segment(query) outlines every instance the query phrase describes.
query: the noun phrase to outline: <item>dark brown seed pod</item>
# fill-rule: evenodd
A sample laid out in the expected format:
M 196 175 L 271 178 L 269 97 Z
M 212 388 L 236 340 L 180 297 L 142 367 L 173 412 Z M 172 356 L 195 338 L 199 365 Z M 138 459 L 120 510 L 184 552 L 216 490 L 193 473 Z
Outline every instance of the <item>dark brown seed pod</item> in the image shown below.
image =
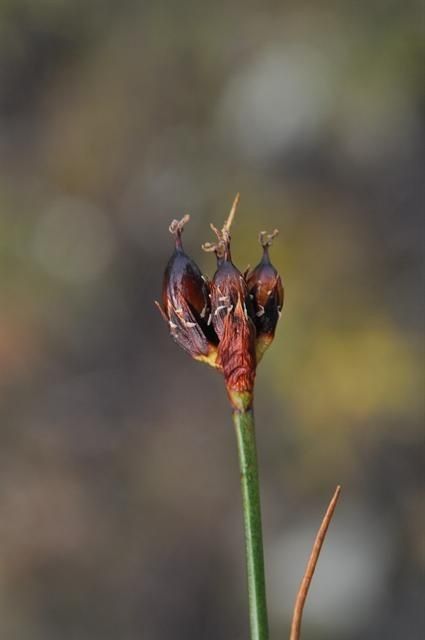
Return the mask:
M 218 352 L 218 363 L 222 367 L 228 392 L 232 401 L 233 392 L 252 394 L 254 383 L 256 367 L 255 348 L 255 326 L 252 320 L 253 311 L 245 280 L 240 272 L 232 262 L 230 247 L 230 229 L 239 199 L 239 194 L 235 200 L 228 218 L 221 231 L 210 225 L 217 237 L 217 242 L 213 244 L 207 243 L 203 245 L 204 250 L 215 252 L 217 259 L 217 269 L 212 281 L 210 289 L 211 310 L 208 321 L 213 327 L 219 339 Z
M 256 346 L 257 362 L 261 359 L 264 353 L 273 340 L 277 323 L 279 319 L 283 305 L 284 297 L 284 291 L 281 278 L 270 260 L 269 251 L 273 238 L 278 234 L 278 230 L 275 230 L 270 234 L 264 231 L 259 234 L 259 241 L 263 249 L 263 255 L 261 260 L 257 266 L 247 274 L 246 279 L 248 291 L 254 307 L 254 316 L 257 335 Z
M 169 230 L 175 237 L 175 249 L 169 261 L 164 274 L 162 294 L 162 307 L 156 303 L 169 327 L 171 335 L 177 344 L 194 358 L 216 367 L 218 339 L 213 327 L 207 322 L 211 312 L 209 293 L 209 284 L 194 261 L 184 252 L 181 237 L 184 225 L 188 222 L 189 216 L 185 215 L 180 221 L 173 220 Z

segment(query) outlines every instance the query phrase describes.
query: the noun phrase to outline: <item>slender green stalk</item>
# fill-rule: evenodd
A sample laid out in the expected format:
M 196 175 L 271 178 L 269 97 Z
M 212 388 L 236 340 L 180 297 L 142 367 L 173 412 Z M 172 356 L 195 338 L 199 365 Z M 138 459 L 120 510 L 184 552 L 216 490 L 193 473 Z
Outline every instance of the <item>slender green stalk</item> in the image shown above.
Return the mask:
M 245 410 L 234 410 L 233 417 L 236 432 L 240 467 L 244 519 L 249 605 L 251 636 L 251 640 L 269 640 L 268 626 L 264 566 L 258 470 L 256 447 L 254 417 L 252 409 Z

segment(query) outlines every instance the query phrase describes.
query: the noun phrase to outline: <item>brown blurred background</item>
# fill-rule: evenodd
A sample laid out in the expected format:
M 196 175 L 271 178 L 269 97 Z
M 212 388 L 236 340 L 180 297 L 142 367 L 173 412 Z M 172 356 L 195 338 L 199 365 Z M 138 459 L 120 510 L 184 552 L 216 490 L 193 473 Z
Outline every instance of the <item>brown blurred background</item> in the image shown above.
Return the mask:
M 241 2 L 225 3 L 50 0 L 0 0 L 0 638 L 12 640 L 246 640 L 248 633 L 242 526 L 235 442 L 222 380 L 212 370 L 192 361 L 172 343 L 152 301 L 160 295 L 162 273 L 173 246 L 167 224 L 187 211 L 193 216 L 184 236 L 186 249 L 210 276 L 214 270 L 214 259 L 200 250 L 200 243 L 212 239 L 208 222 L 222 223 L 237 190 L 243 195 L 234 228 L 234 258 L 241 269 L 259 260 L 258 230 L 281 228 L 271 256 L 285 279 L 286 303 L 275 342 L 259 368 L 256 401 L 272 640 L 287 637 L 292 603 L 320 517 L 337 483 L 343 484 L 343 494 L 315 577 L 305 615 L 305 640 L 420 639 L 424 632 L 423 593 L 423 442 L 424 438 L 423 299 L 424 10 L 420 0 Z

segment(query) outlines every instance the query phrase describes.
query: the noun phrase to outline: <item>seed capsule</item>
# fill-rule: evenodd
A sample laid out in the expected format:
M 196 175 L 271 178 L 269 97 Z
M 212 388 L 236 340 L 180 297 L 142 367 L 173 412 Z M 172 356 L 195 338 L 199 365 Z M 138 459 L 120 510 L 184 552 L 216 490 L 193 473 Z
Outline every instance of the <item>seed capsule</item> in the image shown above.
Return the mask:
M 213 244 L 207 243 L 203 245 L 204 250 L 215 252 L 217 260 L 217 269 L 212 281 L 210 290 L 211 300 L 211 322 L 219 339 L 218 352 L 218 363 L 222 367 L 228 392 L 232 401 L 235 393 L 246 393 L 250 404 L 254 383 L 256 366 L 255 349 L 255 326 L 252 320 L 253 308 L 249 297 L 246 283 L 241 273 L 232 262 L 230 248 L 230 228 L 239 198 L 237 195 L 228 218 L 221 231 L 210 225 L 219 240 Z
M 190 216 L 184 216 L 181 221 L 173 220 L 170 226 L 170 231 L 175 237 L 175 249 L 169 261 L 164 274 L 162 294 L 162 307 L 156 303 L 169 327 L 171 335 L 177 344 L 194 358 L 216 366 L 218 339 L 213 327 L 207 322 L 211 312 L 209 293 L 209 284 L 194 261 L 184 252 L 181 237 L 184 225 L 188 222 Z
M 273 340 L 277 323 L 279 319 L 284 299 L 284 292 L 281 279 L 277 271 L 270 261 L 269 250 L 273 239 L 279 231 L 275 230 L 270 235 L 263 231 L 259 236 L 259 241 L 263 249 L 263 255 L 261 260 L 257 266 L 247 274 L 246 279 L 248 290 L 254 306 L 254 317 L 257 335 L 256 346 L 257 361 L 260 361 L 264 353 Z

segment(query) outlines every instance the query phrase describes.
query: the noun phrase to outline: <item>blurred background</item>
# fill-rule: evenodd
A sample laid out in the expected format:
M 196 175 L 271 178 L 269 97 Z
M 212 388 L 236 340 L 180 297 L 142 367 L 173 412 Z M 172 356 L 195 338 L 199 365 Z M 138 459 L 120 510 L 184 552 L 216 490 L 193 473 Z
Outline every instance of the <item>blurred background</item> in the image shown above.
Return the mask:
M 424 302 L 423 139 L 425 125 L 423 2 L 412 0 L 193 2 L 42 0 L 0 0 L 0 637 L 9 640 L 247 640 L 248 628 L 243 539 L 236 447 L 222 379 L 211 369 L 193 361 L 173 343 L 152 301 L 160 296 L 163 270 L 174 245 L 167 229 L 170 220 L 187 212 L 193 216 L 184 236 L 186 250 L 211 277 L 215 260 L 201 251 L 200 243 L 212 239 L 209 222 L 222 223 L 237 190 L 242 197 L 233 232 L 233 255 L 240 269 L 259 261 L 258 231 L 280 227 L 271 255 L 285 282 L 287 300 L 274 344 L 259 367 L 256 406 L 272 640 L 287 637 L 293 600 L 320 520 L 337 482 L 343 485 L 342 497 L 321 557 L 305 613 L 305 640 L 420 639 L 424 632 L 423 456 L 424 382 L 423 355 Z

